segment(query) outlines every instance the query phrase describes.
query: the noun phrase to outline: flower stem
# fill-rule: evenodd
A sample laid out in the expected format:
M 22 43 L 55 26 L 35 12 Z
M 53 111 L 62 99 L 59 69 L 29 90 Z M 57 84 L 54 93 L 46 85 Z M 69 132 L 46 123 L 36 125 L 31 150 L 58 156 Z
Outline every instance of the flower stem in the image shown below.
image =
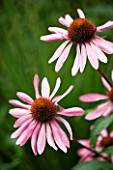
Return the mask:
M 79 142 L 76 138 L 73 138 L 73 140 L 77 143 L 78 143 L 84 147 L 86 149 L 94 153 L 95 154 L 94 158 L 99 157 L 100 157 L 109 162 L 111 162 L 111 160 L 107 157 L 106 157 L 100 153 L 98 153 L 95 149 L 87 147 L 88 146 L 83 145 L 80 143 Z
M 105 77 L 104 78 L 112 88 L 113 86 L 113 85 L 107 76 L 101 68 L 99 67 L 98 69 L 99 73 L 103 76 L 101 77 Z

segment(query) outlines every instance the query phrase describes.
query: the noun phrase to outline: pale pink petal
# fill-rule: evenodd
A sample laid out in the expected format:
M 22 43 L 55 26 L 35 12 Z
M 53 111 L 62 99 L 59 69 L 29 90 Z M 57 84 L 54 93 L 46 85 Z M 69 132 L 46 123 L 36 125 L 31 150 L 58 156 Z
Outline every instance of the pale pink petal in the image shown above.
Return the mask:
M 71 48 L 73 44 L 74 43 L 70 43 L 64 50 L 57 61 L 55 68 L 55 71 L 58 72 L 61 68 L 66 60 L 69 54 Z
M 81 9 L 77 9 L 77 12 L 80 18 L 85 18 L 85 16 L 82 10 Z
M 50 93 L 50 87 L 48 81 L 46 77 L 44 77 L 42 81 L 41 91 L 42 97 L 44 97 L 48 98 Z
M 84 158 L 85 157 L 90 154 L 88 153 L 91 153 L 91 151 L 89 151 L 89 150 L 84 148 L 80 148 L 77 152 L 77 153 L 79 156 Z
M 110 21 L 106 22 L 106 23 L 102 25 L 97 27 L 96 31 L 98 32 L 102 32 L 109 29 L 113 28 L 113 21 Z
M 86 148 L 90 148 L 90 140 L 88 139 L 82 139 L 78 140 L 78 143 L 82 145 L 83 146 L 88 147 Z
M 64 38 L 62 34 L 52 34 L 48 35 L 42 36 L 41 35 L 40 40 L 47 42 L 52 42 L 60 40 L 63 40 Z
M 34 130 L 32 134 L 31 141 L 31 146 L 33 151 L 36 156 L 38 151 L 37 148 L 37 141 L 40 128 L 40 123 L 38 123 Z
M 19 98 L 25 102 L 29 104 L 32 104 L 34 100 L 29 96 L 26 94 L 22 92 L 17 92 L 17 94 L 18 98 Z
M 80 66 L 79 63 L 80 51 L 79 44 L 77 44 L 76 51 L 76 55 L 73 66 L 72 67 L 72 76 L 75 76 L 76 75 L 78 71 Z
M 15 129 L 16 128 L 20 126 L 30 118 L 33 116 L 30 114 L 27 115 L 23 116 L 16 120 L 14 124 Z
M 53 55 L 48 62 L 49 63 L 51 63 L 57 59 L 62 53 L 67 44 L 68 44 L 69 40 L 66 41 L 60 45 Z
M 51 125 L 54 139 L 56 143 L 61 150 L 66 153 L 67 152 L 67 148 L 62 140 L 61 135 L 59 133 L 59 129 L 55 126 L 54 121 L 51 121 Z
M 9 112 L 10 114 L 17 118 L 19 118 L 29 114 L 30 112 L 30 110 L 23 109 L 19 108 L 12 108 L 14 109 L 10 109 Z
M 94 93 L 89 93 L 91 94 L 86 94 L 79 97 L 80 100 L 84 102 L 92 102 L 106 99 L 109 97 L 106 95 Z
M 85 42 L 87 52 L 88 58 L 93 68 L 97 70 L 99 66 L 99 64 L 97 56 L 95 53 L 95 52 L 91 46 L 86 42 L 86 44 Z
M 69 27 L 70 23 L 68 22 L 67 21 L 67 20 L 62 17 L 61 16 L 58 20 L 61 24 L 67 27 Z
M 74 21 L 73 20 L 69 14 L 66 14 L 65 17 L 66 21 L 70 24 Z
M 84 44 L 82 44 L 81 47 L 81 53 L 79 57 L 80 73 L 81 71 L 81 74 L 84 70 L 86 63 L 87 56 L 86 53 L 86 49 Z
M 95 39 L 92 40 L 95 44 L 96 45 L 103 51 L 108 54 L 112 54 L 113 52 L 113 43 L 109 42 L 110 41 L 105 40 L 102 38 L 98 36 L 95 36 Z
M 38 138 L 37 145 L 38 153 L 41 155 L 43 152 L 45 148 L 46 144 L 46 137 L 45 128 L 45 124 L 43 123 L 40 130 Z
M 109 108 L 109 102 L 106 102 L 106 103 L 99 105 L 100 106 L 96 109 L 92 111 L 85 116 L 85 119 L 89 120 L 93 120 L 101 116 L 102 114 L 103 116 L 103 114 L 106 110 L 108 106 Z
M 34 86 L 36 98 L 39 98 L 40 96 L 38 89 L 39 79 L 38 75 L 36 73 L 34 77 L 34 83 L 33 81 L 34 85 Z
M 103 76 L 101 79 L 103 84 L 108 91 L 112 90 L 111 89 L 110 85 L 108 83 Z
M 107 63 L 107 61 L 108 61 L 106 56 L 105 55 L 100 49 L 99 47 L 95 45 L 91 42 L 91 45 L 95 52 L 96 52 L 98 59 L 102 62 Z
M 33 120 L 29 125 L 21 134 L 19 138 L 17 139 L 16 144 L 22 146 L 24 145 L 31 136 L 32 133 L 34 129 L 37 124 L 37 121 Z
M 108 132 L 107 129 L 103 129 L 100 134 L 101 135 L 104 137 L 108 136 Z
M 109 102 L 109 107 L 107 107 L 107 108 L 103 115 L 104 117 L 108 117 L 110 114 L 110 112 L 111 114 L 113 110 L 113 106 L 112 102 Z
M 110 132 L 110 137 L 113 137 L 113 131 Z
M 16 138 L 22 134 L 27 127 L 28 127 L 32 120 L 32 118 L 30 118 L 24 123 L 23 124 L 23 125 L 14 132 L 11 136 L 11 138 Z
M 57 96 L 55 98 L 54 97 L 52 101 L 57 103 L 62 99 L 68 94 L 69 94 L 71 90 L 72 90 L 74 86 L 72 84 L 66 91 L 64 94 Z
M 60 77 L 58 78 L 57 78 L 55 86 L 53 91 L 49 97 L 49 99 L 52 99 L 58 90 L 60 86 L 61 81 Z
M 56 27 L 49 27 L 48 30 L 53 33 L 58 33 L 68 35 L 68 31 L 62 28 Z
M 112 69 L 111 76 L 112 82 L 113 80 L 113 71 Z
M 82 108 L 76 107 L 71 108 L 65 109 L 59 112 L 56 113 L 59 114 L 67 116 L 80 116 L 84 114 L 84 110 Z
M 26 109 L 30 109 L 31 107 L 31 105 L 28 105 L 24 104 L 17 100 L 9 100 L 9 103 L 15 106 L 16 106 Z
M 63 123 L 67 129 L 69 133 L 70 137 L 70 140 L 73 140 L 73 136 L 71 127 L 68 122 L 64 119 L 60 117 L 56 117 L 58 116 L 54 117 L 59 121 Z
M 57 148 L 54 141 L 52 131 L 49 124 L 47 122 L 46 124 L 46 136 L 48 144 L 56 150 L 57 150 Z
M 69 148 L 70 146 L 69 140 L 67 136 L 67 135 L 59 125 L 57 122 L 53 121 L 53 123 L 56 127 L 58 130 L 59 136 L 60 134 L 61 139 L 65 146 Z

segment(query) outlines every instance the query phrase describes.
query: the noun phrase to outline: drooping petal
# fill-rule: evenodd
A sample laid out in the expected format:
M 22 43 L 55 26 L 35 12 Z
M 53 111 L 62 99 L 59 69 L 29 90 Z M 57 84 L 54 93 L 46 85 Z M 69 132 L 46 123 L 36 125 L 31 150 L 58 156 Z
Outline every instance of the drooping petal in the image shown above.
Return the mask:
M 104 117 L 108 117 L 110 114 L 111 112 L 112 114 L 113 108 L 112 103 L 110 101 L 111 105 L 110 103 L 108 108 L 107 106 L 107 108 L 103 115 Z
M 90 148 L 90 140 L 88 139 L 82 139 L 78 140 L 78 142 L 79 143 L 83 146 Z
M 87 56 L 86 53 L 86 49 L 84 44 L 82 44 L 81 47 L 81 53 L 79 58 L 80 72 L 82 73 L 84 70 L 86 63 Z
M 112 82 L 113 80 L 113 71 L 112 69 L 111 76 Z
M 51 99 L 52 99 L 58 90 L 60 86 L 61 80 L 61 78 L 59 76 L 56 81 L 56 84 L 53 91 L 49 97 Z
M 56 121 L 53 121 L 53 123 L 56 127 L 58 130 L 59 136 L 60 134 L 61 139 L 65 146 L 69 148 L 70 146 L 69 140 L 67 136 L 67 135 L 59 125 Z
M 69 25 L 73 22 L 73 21 L 72 17 L 68 14 L 67 15 L 66 13 L 65 18 Z
M 25 129 L 17 140 L 16 143 L 18 145 L 23 146 L 31 136 L 34 129 L 37 124 L 37 121 L 33 120 L 26 129 Z
M 22 126 L 15 131 L 11 136 L 11 138 L 16 138 L 22 134 L 24 130 L 28 127 L 32 120 L 32 118 L 30 118 L 25 122 L 24 122 Z
M 19 118 L 29 114 L 30 112 L 30 110 L 23 109 L 19 108 L 12 108 L 14 109 L 10 109 L 9 112 L 10 114 L 17 118 Z
M 28 111 L 31 107 L 31 105 L 24 104 L 17 100 L 9 100 L 9 103 L 15 106 L 17 106 L 21 108 L 28 109 Z
M 95 36 L 95 39 L 92 40 L 101 50 L 108 54 L 112 54 L 113 52 L 113 43 L 109 42 L 110 41 L 105 40 L 102 38 L 98 36 Z
M 64 28 L 54 27 L 49 27 L 48 30 L 53 33 L 58 33 L 68 35 L 68 34 L 67 30 L 63 29 Z
M 45 128 L 45 124 L 43 123 L 40 129 L 39 135 L 38 138 L 37 145 L 38 153 L 41 155 L 43 152 L 45 148 L 46 144 L 46 137 Z
M 70 137 L 70 140 L 73 140 L 73 135 L 71 127 L 68 122 L 64 119 L 60 117 L 56 116 L 55 118 L 59 121 L 63 123 L 67 129 L 69 133 Z
M 85 119 L 89 120 L 93 120 L 99 117 L 104 114 L 105 110 L 106 112 L 107 107 L 109 107 L 109 102 L 106 102 L 106 103 L 99 105 L 100 106 L 96 109 L 92 111 L 85 116 Z
M 85 43 L 87 52 L 88 58 L 93 68 L 97 70 L 99 66 L 98 58 L 97 57 L 94 50 L 93 51 L 93 47 L 92 49 L 91 47 L 87 42 Z
M 46 77 L 44 77 L 42 81 L 42 85 L 41 90 L 42 97 L 44 97 L 48 98 L 50 93 L 50 87 L 48 81 Z
M 14 124 L 15 129 L 16 128 L 19 127 L 30 118 L 33 116 L 30 114 L 27 115 L 23 116 L 16 120 Z
M 73 88 L 75 86 L 71 85 L 66 91 L 66 92 L 61 95 L 55 97 L 55 99 L 54 97 L 52 101 L 57 103 L 62 99 L 69 93 L 70 93 L 70 92 Z
M 81 9 L 77 9 L 77 12 L 80 18 L 85 18 L 85 16 L 82 10 Z
M 111 131 L 109 135 L 111 137 L 113 137 L 113 131 Z
M 17 92 L 17 94 L 18 98 L 19 98 L 25 102 L 29 104 L 32 104 L 34 100 L 29 96 L 26 94 L 22 92 Z
M 103 84 L 108 91 L 112 90 L 111 89 L 110 85 L 108 83 L 103 76 L 101 79 Z
M 77 73 L 79 69 L 80 65 L 79 64 L 80 50 L 79 44 L 77 44 L 76 51 L 76 55 L 73 66 L 72 67 L 72 76 L 75 76 Z
M 62 17 L 61 16 L 58 20 L 61 24 L 67 27 L 69 27 L 70 23 L 68 22 L 67 21 L 67 20 Z
M 54 139 L 56 143 L 61 150 L 66 153 L 67 152 L 67 148 L 62 140 L 61 135 L 59 133 L 59 129 L 55 126 L 54 121 L 51 121 L 51 125 Z
M 91 94 L 86 94 L 79 97 L 80 100 L 84 102 L 92 102 L 106 99 L 109 97 L 106 95 L 94 93 L 89 93 Z
M 34 83 L 33 81 L 34 85 L 35 93 L 36 98 L 39 98 L 40 96 L 38 88 L 39 80 L 39 78 L 37 74 L 35 74 L 34 79 Z
M 55 71 L 58 72 L 61 68 L 66 60 L 69 54 L 71 48 L 73 44 L 74 43 L 69 43 L 69 44 L 64 50 L 58 59 L 55 67 Z
M 67 44 L 68 44 L 69 40 L 66 41 L 60 45 L 53 55 L 48 62 L 49 63 L 51 63 L 57 59 L 62 53 Z
M 71 108 L 65 109 L 59 112 L 56 113 L 59 114 L 67 116 L 80 116 L 84 114 L 84 110 L 82 108 L 76 107 Z
M 41 35 L 40 40 L 47 42 L 52 42 L 60 40 L 63 40 L 64 38 L 62 34 L 55 34 L 57 33 L 53 34 L 42 36 Z
M 98 59 L 102 62 L 107 63 L 107 61 L 108 61 L 106 56 L 105 55 L 100 49 L 99 47 L 95 45 L 91 42 L 91 45 L 95 52 L 96 52 Z
M 97 27 L 96 30 L 98 32 L 102 32 L 109 29 L 113 28 L 113 21 L 110 21 L 106 22 L 106 23 L 102 25 Z
M 107 129 L 103 129 L 100 134 L 101 135 L 104 137 L 108 136 L 108 132 Z
M 46 136 L 48 144 L 56 150 L 57 150 L 57 148 L 54 141 L 52 131 L 49 124 L 47 122 L 46 124 Z
M 31 141 L 31 146 L 33 151 L 36 156 L 38 151 L 37 148 L 37 141 L 40 128 L 40 123 L 38 123 L 34 130 L 32 134 Z

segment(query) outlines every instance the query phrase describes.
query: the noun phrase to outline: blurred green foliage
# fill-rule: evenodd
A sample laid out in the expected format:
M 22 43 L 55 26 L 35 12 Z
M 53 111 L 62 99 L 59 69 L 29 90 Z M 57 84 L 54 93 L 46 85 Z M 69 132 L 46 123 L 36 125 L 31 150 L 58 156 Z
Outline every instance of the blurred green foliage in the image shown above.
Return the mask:
M 78 162 L 78 157 L 76 151 L 79 146 L 75 143 L 71 141 L 71 147 L 66 155 L 60 151 L 57 152 L 48 146 L 42 156 L 34 156 L 30 147 L 30 142 L 29 140 L 25 146 L 21 147 L 15 145 L 15 140 L 10 139 L 10 134 L 14 131 L 13 124 L 16 119 L 8 114 L 8 110 L 13 106 L 8 105 L 8 100 L 16 97 L 16 91 L 23 91 L 33 97 L 34 97 L 33 80 L 34 74 L 38 73 L 41 79 L 46 75 L 53 90 L 56 79 L 59 75 L 62 79 L 62 84 L 60 89 L 57 94 L 61 94 L 67 89 L 70 84 L 74 84 L 75 86 L 74 90 L 64 99 L 59 103 L 66 108 L 74 106 L 79 106 L 85 109 L 89 109 L 95 106 L 95 104 L 88 104 L 80 102 L 78 98 L 81 94 L 92 92 L 106 92 L 100 81 L 100 74 L 92 68 L 88 62 L 83 74 L 78 73 L 76 77 L 71 77 L 71 69 L 75 54 L 75 47 L 73 47 L 69 56 L 62 69 L 57 73 L 54 72 L 55 62 L 50 65 L 49 66 L 48 61 L 61 42 L 47 43 L 40 41 L 40 36 L 50 33 L 47 30 L 48 26 L 61 26 L 58 22 L 58 18 L 68 13 L 74 18 L 78 17 L 75 9 L 80 8 L 85 12 L 87 18 L 91 20 L 96 26 L 101 25 L 113 18 L 113 0 L 97 0 L 93 1 L 87 0 L 84 1 L 80 0 L 40 0 L 0 0 L 0 90 L 0 154 L 0 170 L 38 170 L 47 170 L 51 169 L 58 170 L 69 170 Z M 73 129 L 74 135 L 77 138 L 87 138 L 89 135 L 89 126 L 91 123 L 85 120 L 83 116 L 79 118 L 70 118 L 68 119 Z M 101 64 L 102 68 L 105 70 L 107 75 L 110 76 L 111 70 L 113 67 L 113 55 L 109 55 L 108 58 L 109 62 L 106 64 Z M 106 36 L 108 40 L 113 41 L 113 29 L 100 34 Z

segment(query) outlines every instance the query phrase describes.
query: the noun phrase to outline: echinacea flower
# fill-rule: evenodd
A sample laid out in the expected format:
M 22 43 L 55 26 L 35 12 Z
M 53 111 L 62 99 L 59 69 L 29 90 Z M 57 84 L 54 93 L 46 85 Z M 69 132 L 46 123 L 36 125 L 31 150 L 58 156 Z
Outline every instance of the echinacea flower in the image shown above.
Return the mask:
M 48 30 L 53 33 L 52 34 L 43 36 L 42 35 L 40 39 L 47 42 L 51 42 L 65 39 L 66 41 L 62 43 L 52 56 L 49 61 L 49 63 L 51 63 L 57 59 L 58 59 L 56 63 L 55 70 L 57 72 L 60 70 L 67 58 L 69 54 L 71 48 L 73 44 L 76 44 L 76 55 L 74 63 L 72 69 L 72 74 L 74 77 L 80 68 L 80 70 L 81 74 L 82 73 L 85 67 L 87 58 L 87 56 L 91 64 L 94 69 L 98 69 L 99 65 L 99 60 L 102 62 L 107 63 L 107 58 L 103 52 L 109 54 L 113 53 L 113 43 L 110 42 L 106 40 L 102 37 L 95 35 L 97 31 L 98 32 L 102 32 L 111 28 L 113 28 L 113 21 L 109 21 L 104 24 L 104 25 L 96 27 L 96 26 L 92 24 L 92 22 L 85 18 L 85 16 L 82 10 L 78 9 L 77 10 L 79 16 L 80 17 L 74 20 L 73 20 L 69 14 L 65 15 L 65 18 L 61 17 L 58 20 L 60 23 L 68 28 L 67 30 L 57 27 L 49 27 Z
M 88 139 L 82 139 L 78 140 L 78 144 L 79 143 L 83 146 L 85 147 L 83 148 L 78 149 L 77 154 L 81 157 L 79 161 L 79 162 L 88 161 L 92 160 L 92 159 L 96 158 L 103 161 L 106 159 L 103 159 L 108 157 L 108 155 L 107 154 L 103 152 L 99 154 L 101 154 L 101 156 L 99 155 L 98 154 L 102 149 L 103 148 L 105 148 L 113 145 L 113 130 L 109 135 L 106 129 L 105 129 L 101 131 L 99 136 L 98 137 L 95 148 L 93 148 L 93 150 L 97 152 L 97 155 L 96 154 L 96 153 L 92 151 L 92 147 L 91 148 L 90 140 Z M 113 163 L 113 155 L 111 155 L 111 159 Z
M 107 101 L 101 104 L 95 109 L 87 114 L 85 118 L 88 120 L 92 120 L 97 118 L 103 115 L 104 117 L 108 117 L 113 111 L 113 87 L 111 87 L 105 79 L 105 78 L 102 77 L 102 82 L 105 87 L 106 88 L 108 92 L 106 94 L 92 93 L 87 94 L 80 96 L 80 98 L 79 99 L 84 102 L 94 102 L 103 100 L 107 100 Z M 113 82 L 113 70 L 111 73 L 111 78 Z
M 39 79 L 38 75 L 34 75 L 34 84 L 35 94 L 36 98 L 34 100 L 29 96 L 26 94 L 22 92 L 17 92 L 17 94 L 18 98 L 27 103 L 27 104 L 21 102 L 17 100 L 10 100 L 9 103 L 13 105 L 18 107 L 19 108 L 14 108 L 9 110 L 9 113 L 15 117 L 18 118 L 14 124 L 14 128 L 18 128 L 11 136 L 11 138 L 18 138 L 16 142 L 16 144 L 22 146 L 26 143 L 29 138 L 31 138 L 31 146 L 33 151 L 35 155 L 40 154 L 42 154 L 45 148 L 47 139 L 48 144 L 56 150 L 59 148 L 66 153 L 68 147 L 69 149 L 70 145 L 68 137 L 64 131 L 59 125 L 58 122 L 61 122 L 66 128 L 69 133 L 70 139 L 71 140 L 73 140 L 73 137 L 72 130 L 69 124 L 64 118 L 60 117 L 62 115 L 70 117 L 71 116 L 79 116 L 83 114 L 84 112 L 82 108 L 76 107 L 65 109 L 61 107 L 58 103 L 61 99 L 62 99 L 71 91 L 73 87 L 72 85 L 68 88 L 64 94 L 54 97 L 60 86 L 61 80 L 60 78 L 57 78 L 55 87 L 51 94 L 50 93 L 50 87 L 47 78 L 43 78 L 41 86 L 41 96 L 38 89 Z

